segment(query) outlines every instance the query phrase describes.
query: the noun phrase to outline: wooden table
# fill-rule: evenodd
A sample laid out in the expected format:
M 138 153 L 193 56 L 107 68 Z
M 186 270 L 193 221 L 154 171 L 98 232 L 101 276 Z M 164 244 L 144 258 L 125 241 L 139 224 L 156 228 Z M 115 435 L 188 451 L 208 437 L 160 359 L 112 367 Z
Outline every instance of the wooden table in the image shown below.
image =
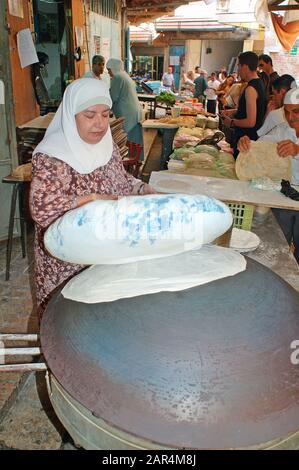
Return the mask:
M 148 128 L 144 128 L 143 131 L 143 137 L 144 157 L 144 166 L 146 162 L 149 155 L 154 142 L 157 135 L 158 131 L 157 129 Z
M 45 130 L 46 130 L 53 119 L 56 113 L 52 112 L 43 116 L 39 116 L 27 122 L 22 125 L 18 126 L 18 129 L 22 130 L 26 129 Z
M 137 93 L 138 99 L 139 101 L 148 103 L 149 115 L 150 118 L 154 118 L 155 116 L 155 109 L 156 99 L 156 95 L 147 94 Z
M 162 144 L 162 151 L 160 161 L 160 169 L 163 170 L 167 168 L 167 164 L 168 158 L 172 152 L 172 148 L 173 140 L 179 126 L 178 124 L 170 124 L 162 123 L 154 119 L 148 119 L 150 120 L 145 120 L 142 124 L 144 134 L 150 130 L 158 130 L 158 129 L 163 131 Z
M 263 223 L 257 223 L 253 219 L 252 231 L 258 235 L 261 241 L 259 247 L 254 251 L 245 254 L 249 256 L 249 257 L 268 267 L 281 277 L 299 292 L 299 267 L 294 257 L 279 225 L 271 211 L 270 211 L 266 219 Z
M 285 196 L 279 192 L 252 189 L 249 182 L 222 178 L 207 177 L 181 174 L 167 171 L 151 172 L 150 184 L 159 192 L 168 193 L 204 194 L 208 196 L 214 197 L 223 201 L 232 201 L 250 205 L 293 210 L 299 210 L 299 201 L 295 201 Z
M 270 210 L 268 215 L 262 223 L 257 223 L 254 218 L 251 230 L 259 236 L 261 242 L 258 248 L 254 251 L 244 254 L 263 264 L 272 270 L 292 286 L 299 292 L 299 267 L 293 255 L 281 229 L 272 212 Z M 299 202 L 290 199 L 279 193 L 274 193 L 270 191 L 252 190 L 255 194 L 254 197 L 248 197 L 248 193 L 244 192 L 244 199 L 240 193 L 229 193 L 230 200 L 236 200 L 243 203 L 247 203 L 272 207 L 272 206 L 287 209 L 299 210 Z M 202 193 L 201 188 L 196 190 L 187 190 L 182 188 L 175 190 L 163 187 L 163 180 L 156 178 L 160 175 L 177 178 L 179 175 L 168 172 L 153 172 L 150 179 L 150 184 L 155 187 L 158 191 L 171 193 L 172 192 L 184 192 L 194 194 L 198 192 Z M 209 191 L 209 188 L 204 194 L 215 196 L 221 200 L 227 200 L 227 194 L 224 196 L 221 192 L 221 183 L 217 190 Z M 248 185 L 248 183 L 234 180 L 229 180 L 231 184 L 240 183 Z M 208 180 L 215 180 L 220 183 L 224 180 L 223 179 L 215 178 L 205 178 Z M 271 194 L 276 202 L 271 202 Z
M 45 115 L 37 117 L 21 125 L 16 128 L 17 137 L 18 151 L 19 164 L 24 164 L 31 160 L 33 150 L 39 143 L 43 138 L 45 133 L 55 114 L 56 113 L 52 112 Z

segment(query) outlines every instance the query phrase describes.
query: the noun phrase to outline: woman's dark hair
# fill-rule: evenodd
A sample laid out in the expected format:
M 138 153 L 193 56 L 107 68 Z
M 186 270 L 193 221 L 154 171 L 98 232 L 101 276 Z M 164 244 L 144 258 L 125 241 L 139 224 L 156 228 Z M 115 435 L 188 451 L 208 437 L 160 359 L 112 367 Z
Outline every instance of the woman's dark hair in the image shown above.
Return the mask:
M 248 67 L 251 71 L 255 71 L 257 69 L 258 63 L 258 58 L 257 54 L 251 51 L 245 51 L 247 52 L 240 53 L 238 57 L 238 58 L 240 65 L 247 65 Z
M 258 58 L 259 62 L 261 60 L 266 63 L 268 64 L 268 63 L 272 64 L 270 65 L 273 66 L 272 60 L 270 56 L 266 54 L 261 54 L 261 56 L 260 54 Z
M 292 84 L 295 80 L 294 77 L 288 74 L 285 74 L 275 79 L 272 84 L 272 88 L 276 90 L 276 91 L 280 91 L 282 89 L 290 90 Z

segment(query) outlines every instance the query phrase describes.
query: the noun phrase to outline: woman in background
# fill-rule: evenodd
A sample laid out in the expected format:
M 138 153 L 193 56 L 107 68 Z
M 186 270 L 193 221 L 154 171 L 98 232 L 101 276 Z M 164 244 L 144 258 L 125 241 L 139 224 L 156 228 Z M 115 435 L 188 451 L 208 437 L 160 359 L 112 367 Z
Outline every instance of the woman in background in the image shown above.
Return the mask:
M 221 83 L 217 91 L 216 90 L 216 94 L 218 98 L 218 104 L 219 110 L 222 110 L 227 104 L 226 96 L 229 92 L 234 82 L 234 79 L 232 75 L 229 75 L 224 82 Z
M 142 109 L 137 95 L 135 83 L 124 70 L 123 61 L 119 59 L 110 58 L 106 63 L 106 67 L 111 78 L 110 91 L 112 102 L 112 110 L 116 118 L 122 117 L 125 119 L 124 124 L 124 129 L 128 136 L 128 141 L 141 145 L 143 145 L 143 141 L 142 128 L 140 123 L 142 116 Z

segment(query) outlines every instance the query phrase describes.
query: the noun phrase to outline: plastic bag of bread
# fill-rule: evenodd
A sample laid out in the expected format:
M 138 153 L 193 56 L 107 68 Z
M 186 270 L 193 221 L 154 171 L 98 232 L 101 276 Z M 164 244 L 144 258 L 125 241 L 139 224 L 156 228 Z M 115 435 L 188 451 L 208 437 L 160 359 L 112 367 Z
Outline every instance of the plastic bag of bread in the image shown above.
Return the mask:
M 217 157 L 219 152 L 216 147 L 209 145 L 199 145 L 193 150 L 197 153 L 206 153 L 212 155 L 213 157 Z
M 211 155 L 207 153 L 193 153 L 193 155 L 190 154 L 188 157 L 183 157 L 183 159 L 185 163 L 187 168 L 211 168 L 215 166 L 215 158 Z

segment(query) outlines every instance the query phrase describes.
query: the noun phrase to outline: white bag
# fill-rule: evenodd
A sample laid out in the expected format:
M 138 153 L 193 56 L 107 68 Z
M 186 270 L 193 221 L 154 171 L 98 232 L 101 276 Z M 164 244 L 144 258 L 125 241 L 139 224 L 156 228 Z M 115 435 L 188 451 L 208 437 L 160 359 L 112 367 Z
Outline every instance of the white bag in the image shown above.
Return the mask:
M 47 230 L 44 237 L 45 247 L 51 255 L 64 261 L 79 264 L 118 264 L 168 256 L 177 254 L 200 247 L 204 244 L 211 242 L 228 230 L 232 223 L 232 216 L 229 208 L 223 203 L 213 198 L 201 195 L 186 195 L 180 194 L 158 195 L 130 196 L 121 198 L 117 200 L 97 200 L 67 213 L 54 222 Z

